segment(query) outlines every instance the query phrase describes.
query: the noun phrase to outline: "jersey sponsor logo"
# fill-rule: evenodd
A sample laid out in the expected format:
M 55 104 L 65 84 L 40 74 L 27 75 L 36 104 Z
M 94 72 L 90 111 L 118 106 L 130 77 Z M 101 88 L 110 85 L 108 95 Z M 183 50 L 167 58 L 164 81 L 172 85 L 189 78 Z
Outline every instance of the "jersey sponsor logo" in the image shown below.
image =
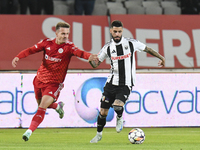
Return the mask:
M 59 53 L 63 53 L 63 48 L 61 48 L 59 49 L 58 50 Z
M 128 54 L 120 56 L 113 57 L 112 55 L 111 59 L 114 60 L 121 60 L 127 58 L 131 56 L 131 53 Z
M 59 58 L 54 58 L 49 56 L 46 54 L 45 55 L 45 59 L 48 60 L 56 62 L 61 62 L 63 60 Z
M 50 47 L 48 47 L 47 50 L 50 50 Z

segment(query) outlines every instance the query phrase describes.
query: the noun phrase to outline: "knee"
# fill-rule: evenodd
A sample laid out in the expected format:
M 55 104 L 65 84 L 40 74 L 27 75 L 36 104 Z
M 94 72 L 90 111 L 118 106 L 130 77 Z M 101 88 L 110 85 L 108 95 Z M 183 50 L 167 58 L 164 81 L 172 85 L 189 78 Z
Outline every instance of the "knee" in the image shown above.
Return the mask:
M 98 117 L 98 121 L 100 118 L 101 120 L 104 119 L 102 120 L 106 119 L 107 115 L 103 115 L 100 113 L 99 113 Z
M 123 110 L 123 106 L 113 105 L 113 109 L 116 111 L 122 111 Z
M 107 116 L 108 112 L 108 110 L 106 109 L 101 109 L 100 112 L 101 116 Z
M 124 106 L 124 102 L 122 100 L 116 99 L 112 105 L 115 106 Z

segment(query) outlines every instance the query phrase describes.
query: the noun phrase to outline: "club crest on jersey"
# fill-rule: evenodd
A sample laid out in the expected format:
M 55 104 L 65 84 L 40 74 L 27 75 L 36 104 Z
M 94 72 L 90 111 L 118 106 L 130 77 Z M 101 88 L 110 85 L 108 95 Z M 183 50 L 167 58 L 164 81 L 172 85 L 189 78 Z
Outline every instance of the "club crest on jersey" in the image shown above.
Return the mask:
M 125 48 L 126 51 L 128 48 L 127 44 L 124 48 Z
M 114 51 L 113 49 L 112 53 L 116 53 L 115 49 Z
M 61 48 L 59 49 L 58 50 L 59 53 L 63 53 L 63 49 Z
M 101 100 L 104 101 L 105 101 L 105 96 L 102 96 Z
M 72 48 L 75 52 L 78 48 L 76 47 L 72 47 Z

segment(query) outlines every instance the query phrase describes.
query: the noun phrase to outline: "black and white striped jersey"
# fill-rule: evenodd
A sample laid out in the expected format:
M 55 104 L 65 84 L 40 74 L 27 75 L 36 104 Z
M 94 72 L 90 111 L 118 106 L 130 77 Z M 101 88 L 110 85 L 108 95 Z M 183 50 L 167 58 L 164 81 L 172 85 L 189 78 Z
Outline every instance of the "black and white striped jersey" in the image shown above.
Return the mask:
M 107 80 L 107 82 L 111 82 L 114 85 L 122 85 L 133 86 L 135 83 L 136 74 L 135 57 L 135 52 L 138 51 L 140 52 L 144 50 L 146 46 L 146 45 L 136 40 L 135 39 L 122 37 L 121 41 L 119 43 L 115 43 L 112 38 L 112 40 L 110 42 L 106 43 L 99 53 L 98 55 L 99 61 L 103 62 L 107 57 L 109 57 L 111 62 L 111 72 Z

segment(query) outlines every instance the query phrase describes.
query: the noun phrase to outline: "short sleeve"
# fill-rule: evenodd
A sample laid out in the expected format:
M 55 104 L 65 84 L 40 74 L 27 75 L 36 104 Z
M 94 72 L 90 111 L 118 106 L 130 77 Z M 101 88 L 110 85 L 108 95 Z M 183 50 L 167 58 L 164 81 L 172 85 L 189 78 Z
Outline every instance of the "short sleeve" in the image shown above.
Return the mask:
M 134 40 L 133 45 L 134 45 L 134 49 L 135 51 L 139 51 L 140 52 L 145 50 L 146 45 L 143 43 L 137 40 Z
M 106 60 L 107 56 L 108 58 L 107 51 L 106 47 L 103 47 L 98 54 L 99 61 L 102 62 L 104 61 L 105 58 Z

